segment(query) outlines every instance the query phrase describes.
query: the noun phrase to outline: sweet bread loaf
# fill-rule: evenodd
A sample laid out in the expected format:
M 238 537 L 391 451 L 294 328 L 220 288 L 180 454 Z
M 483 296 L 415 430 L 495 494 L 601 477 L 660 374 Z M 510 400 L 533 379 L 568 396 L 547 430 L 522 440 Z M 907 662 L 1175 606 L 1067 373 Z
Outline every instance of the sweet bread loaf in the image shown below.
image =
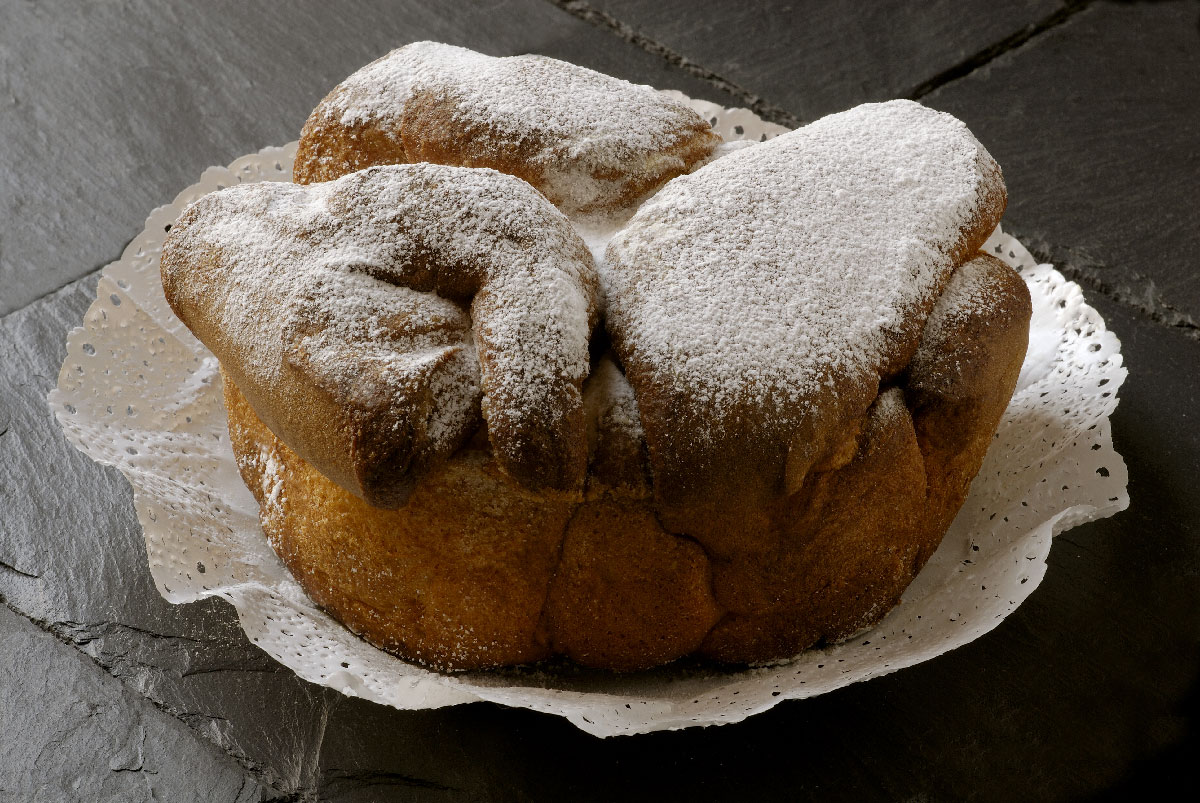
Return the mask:
M 1026 347 L 1031 301 L 1018 275 L 978 249 L 1004 213 L 1001 170 L 960 121 L 910 102 L 866 105 L 714 159 L 715 140 L 701 119 L 642 90 L 550 59 L 494 59 L 435 44 L 398 50 L 342 83 L 306 123 L 294 185 L 256 184 L 215 193 L 191 207 L 170 233 L 162 257 L 163 286 L 174 310 L 221 360 L 232 445 L 272 546 L 314 600 L 366 640 L 410 660 L 445 670 L 477 669 L 565 657 L 581 665 L 622 671 L 653 666 L 691 655 L 737 665 L 776 659 L 847 637 L 883 618 L 932 553 L 962 502 L 1014 387 Z M 594 256 L 572 223 L 602 210 L 628 220 Z M 634 96 L 625 109 L 588 129 L 596 109 Z M 555 98 L 552 110 L 527 99 L 531 79 Z

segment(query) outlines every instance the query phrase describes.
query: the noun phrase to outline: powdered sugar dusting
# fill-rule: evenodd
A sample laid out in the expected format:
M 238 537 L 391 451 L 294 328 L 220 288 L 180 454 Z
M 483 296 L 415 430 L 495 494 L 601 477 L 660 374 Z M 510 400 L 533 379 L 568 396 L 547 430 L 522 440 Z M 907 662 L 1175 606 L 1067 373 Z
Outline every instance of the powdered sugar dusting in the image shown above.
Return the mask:
M 261 448 L 259 458 L 262 464 L 262 489 L 264 500 L 264 504 L 268 509 L 276 514 L 282 509 L 283 497 L 282 493 L 283 487 L 282 466 L 275 453 Z
M 565 210 L 576 211 L 608 206 L 647 179 L 660 181 L 686 170 L 692 161 L 707 154 L 720 140 L 693 110 L 644 86 L 639 86 L 569 63 L 534 55 L 494 58 L 470 50 L 434 42 L 417 42 L 396 50 L 353 74 L 328 97 L 314 117 L 319 128 L 322 118 L 348 129 L 371 128 L 398 142 L 405 125 L 406 104 L 419 92 L 450 100 L 464 128 L 487 130 L 497 148 L 518 151 L 526 168 L 541 174 L 539 189 Z M 676 149 L 691 143 L 699 150 L 687 156 Z
M 387 397 L 392 407 L 426 417 L 417 426 L 426 442 L 416 450 L 431 458 L 456 448 L 478 418 L 481 392 L 478 356 L 473 341 L 470 316 L 456 304 L 434 294 L 392 284 L 362 271 L 372 264 L 372 254 L 355 253 L 350 261 L 345 253 L 323 264 L 327 270 L 302 289 L 297 306 L 286 314 L 283 334 L 285 362 L 304 371 L 316 384 L 359 409 L 369 409 L 381 397 Z
M 920 331 L 922 309 L 941 289 L 953 267 L 950 252 L 979 205 L 981 160 L 991 160 L 959 120 L 906 101 L 864 105 L 757 146 L 736 151 L 688 176 L 677 178 L 646 203 L 610 245 L 601 279 L 609 299 L 608 322 L 627 368 L 633 361 L 702 410 L 717 411 L 739 404 L 778 411 L 830 388 L 834 375 L 876 375 L 893 354 Z

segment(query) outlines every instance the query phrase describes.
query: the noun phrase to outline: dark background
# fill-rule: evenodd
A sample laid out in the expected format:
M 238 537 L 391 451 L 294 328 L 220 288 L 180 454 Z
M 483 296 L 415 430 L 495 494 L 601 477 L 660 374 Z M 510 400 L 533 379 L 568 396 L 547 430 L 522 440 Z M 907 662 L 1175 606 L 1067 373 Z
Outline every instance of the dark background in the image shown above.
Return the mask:
M 853 3 L 624 0 L 468 2 L 0 2 L 0 598 L 0 801 L 503 800 L 1050 800 L 1123 798 L 1196 782 L 1200 621 L 1200 430 L 1198 418 L 1200 359 L 1200 4 L 959 0 Z M 1011 200 L 1004 227 L 1078 283 L 1118 336 L 1130 375 L 1112 420 L 1115 444 L 1130 466 L 1130 510 L 1058 537 L 1042 587 L 992 633 L 942 658 L 816 699 L 788 702 L 738 725 L 601 741 L 554 717 L 482 704 L 428 712 L 397 712 L 304 683 L 247 643 L 231 608 L 218 601 L 171 607 L 153 589 L 129 488 L 117 472 L 92 463 L 67 445 L 44 402 L 64 356 L 64 339 L 92 301 L 98 268 L 118 257 L 150 211 L 196 180 L 205 167 L 294 138 L 320 96 L 355 69 L 400 44 L 428 37 L 496 54 L 541 53 L 796 125 L 864 101 L 910 96 L 962 118 L 1004 167 Z

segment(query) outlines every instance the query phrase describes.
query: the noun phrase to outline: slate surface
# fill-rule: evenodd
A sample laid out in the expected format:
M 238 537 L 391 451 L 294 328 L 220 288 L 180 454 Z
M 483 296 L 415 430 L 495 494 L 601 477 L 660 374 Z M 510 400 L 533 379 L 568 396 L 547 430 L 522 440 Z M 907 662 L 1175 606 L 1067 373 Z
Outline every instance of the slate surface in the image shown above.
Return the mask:
M 95 663 L 185 722 L 259 774 L 266 784 L 290 790 L 310 781 L 315 771 L 310 748 L 333 693 L 302 682 L 248 643 L 230 607 L 215 600 L 197 605 L 172 606 L 159 596 L 146 569 L 146 553 L 128 485 L 118 472 L 93 463 L 66 443 L 44 400 L 65 357 L 64 334 L 79 321 L 95 295 L 93 278 L 78 281 L 0 319 L 0 397 L 10 418 L 7 431 L 0 440 L 0 595 L 8 606 L 91 657 Z
M 4 694 L 0 694 L 0 732 L 5 733 L 3 767 L 0 773 L 0 799 L 16 801 L 110 800 L 127 802 L 161 800 L 200 803 L 224 801 L 248 803 L 262 799 L 261 784 L 236 761 L 213 745 L 202 743 L 183 722 L 161 711 L 127 685 L 96 668 L 86 657 L 6 608 L 0 607 L 0 677 L 4 682 Z M 40 738 L 21 738 L 30 733 Z
M 1186 318 L 1196 312 L 1196 102 L 1199 5 L 1023 4 L 989 12 L 984 2 L 889 10 L 808 12 L 798 4 L 674 6 L 642 2 L 454 4 L 298 4 L 284 26 L 266 4 L 30 3 L 0 2 L 0 192 L 0 598 L 0 800 L 205 800 L 600 800 L 623 799 L 1056 800 L 1144 794 L 1185 776 L 1200 751 L 1197 681 L 1200 670 L 1200 513 L 1190 484 L 1200 468 L 1200 344 Z M 1080 280 L 1121 341 L 1130 375 L 1113 421 L 1116 444 L 1130 466 L 1131 510 L 1070 532 L 1054 545 L 1047 578 L 1028 602 L 989 636 L 935 661 L 809 701 L 788 703 L 736 726 L 597 742 L 556 718 L 480 704 L 433 712 L 397 712 L 300 682 L 248 643 L 227 604 L 168 605 L 154 592 L 126 483 L 69 448 L 43 402 L 64 356 L 63 341 L 93 298 L 94 267 L 116 256 L 150 209 L 193 181 L 203 167 L 288 138 L 328 85 L 400 40 L 438 37 L 494 52 L 539 51 L 733 105 L 754 94 L 786 116 L 799 117 L 912 88 L 966 120 L 1005 166 L 1012 200 L 1007 224 Z M 710 59 L 728 39 L 755 58 Z
M 1008 38 L 1034 28 L 1061 9 L 1057 0 L 1018 0 L 1006 3 L 946 0 L 919 3 L 891 0 L 844 7 L 815 0 L 758 0 L 712 3 L 700 14 L 691 0 L 586 0 L 554 0 L 565 11 L 606 24 L 619 34 L 644 37 L 698 68 L 727 80 L 750 96 L 762 98 L 791 118 L 794 126 L 857 104 L 909 96 L 926 82 Z

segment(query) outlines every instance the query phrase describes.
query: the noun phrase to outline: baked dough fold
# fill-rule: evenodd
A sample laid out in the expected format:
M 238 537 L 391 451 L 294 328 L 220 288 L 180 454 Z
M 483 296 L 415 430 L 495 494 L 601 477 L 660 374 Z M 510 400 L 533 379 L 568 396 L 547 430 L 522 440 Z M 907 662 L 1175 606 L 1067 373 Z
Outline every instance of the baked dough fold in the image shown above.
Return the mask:
M 460 448 L 484 420 L 497 461 L 509 475 L 530 490 L 579 495 L 587 460 L 581 389 L 589 368 L 589 340 L 597 319 L 597 283 L 591 254 L 562 214 L 526 183 L 496 171 L 421 164 L 375 167 L 314 188 L 273 182 L 239 186 L 205 196 L 180 217 L 164 247 L 160 268 L 166 297 L 179 317 L 214 352 L 263 420 L 301 455 L 349 491 L 382 508 L 400 505 L 427 471 Z

